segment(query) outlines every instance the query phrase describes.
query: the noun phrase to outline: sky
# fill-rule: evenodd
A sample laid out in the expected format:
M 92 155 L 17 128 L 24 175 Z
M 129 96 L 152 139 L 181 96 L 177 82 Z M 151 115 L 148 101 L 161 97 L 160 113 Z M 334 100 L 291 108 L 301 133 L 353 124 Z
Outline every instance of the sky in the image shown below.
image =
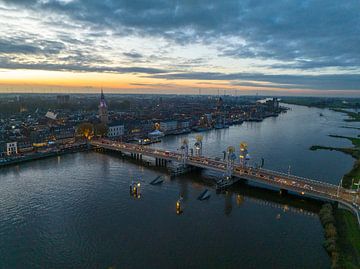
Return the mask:
M 0 0 L 0 92 L 98 92 L 101 87 L 106 92 L 131 93 L 209 94 L 233 94 L 343 96 L 360 96 L 360 1 L 310 0 L 295 1 L 287 0 L 142 0 Z

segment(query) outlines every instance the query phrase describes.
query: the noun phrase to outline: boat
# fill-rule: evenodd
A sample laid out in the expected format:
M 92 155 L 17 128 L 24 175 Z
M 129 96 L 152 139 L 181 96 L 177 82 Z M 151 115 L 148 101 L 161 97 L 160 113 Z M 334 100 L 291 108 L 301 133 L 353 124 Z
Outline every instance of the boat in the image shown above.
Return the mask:
M 198 197 L 197 199 L 202 201 L 210 198 L 211 194 L 211 192 L 207 189 L 205 189 Z
M 321 113 L 319 113 L 319 116 L 325 116 Z
M 156 177 L 156 178 L 149 183 L 152 185 L 158 185 L 162 183 L 164 181 L 163 176 L 159 175 L 161 176 Z

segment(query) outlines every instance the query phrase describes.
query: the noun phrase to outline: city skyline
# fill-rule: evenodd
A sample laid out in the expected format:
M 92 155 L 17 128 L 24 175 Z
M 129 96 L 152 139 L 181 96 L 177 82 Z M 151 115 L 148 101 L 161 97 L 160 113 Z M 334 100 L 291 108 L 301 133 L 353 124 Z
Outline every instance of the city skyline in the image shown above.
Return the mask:
M 301 3 L 282 1 L 261 1 L 257 3 L 250 1 L 228 1 L 224 4 L 213 0 L 202 3 L 198 1 L 128 1 L 116 2 L 110 1 L 54 0 L 0 1 L 0 22 L 2 26 L 0 36 L 0 92 L 85 92 L 98 93 L 101 87 L 105 92 L 114 93 L 213 94 L 223 93 L 232 94 L 344 96 L 360 96 L 360 52 L 358 46 L 360 39 L 360 23 L 358 17 L 360 5 L 356 0 L 339 3 L 323 1 L 305 1 Z

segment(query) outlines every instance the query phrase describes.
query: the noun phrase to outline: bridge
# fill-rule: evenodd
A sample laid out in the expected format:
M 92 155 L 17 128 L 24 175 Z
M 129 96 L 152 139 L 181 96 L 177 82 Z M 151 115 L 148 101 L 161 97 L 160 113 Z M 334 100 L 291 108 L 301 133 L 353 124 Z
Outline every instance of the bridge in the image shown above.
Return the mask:
M 165 166 L 172 165 L 172 169 L 175 174 L 183 173 L 195 167 L 217 171 L 223 174 L 221 178 L 217 180 L 217 187 L 222 188 L 226 188 L 241 179 L 245 179 L 249 181 L 258 183 L 280 189 L 282 191 L 290 191 L 300 195 L 304 195 L 327 201 L 335 201 L 352 210 L 356 214 L 360 226 L 360 194 L 359 190 L 351 190 L 335 185 L 321 181 L 306 178 L 248 165 L 245 160 L 244 156 L 240 156 L 240 163 L 235 163 L 235 159 L 233 151 L 230 146 L 228 150 L 227 159 L 224 154 L 224 160 L 216 159 L 208 157 L 202 155 L 202 144 L 200 140 L 195 143 L 195 154 L 192 150 L 190 154 L 186 140 L 177 152 L 169 151 L 152 147 L 108 140 L 102 140 L 93 140 L 89 143 L 94 147 L 120 152 L 124 154 L 129 154 L 138 159 L 142 159 L 143 156 L 151 157 L 155 159 L 156 164 Z

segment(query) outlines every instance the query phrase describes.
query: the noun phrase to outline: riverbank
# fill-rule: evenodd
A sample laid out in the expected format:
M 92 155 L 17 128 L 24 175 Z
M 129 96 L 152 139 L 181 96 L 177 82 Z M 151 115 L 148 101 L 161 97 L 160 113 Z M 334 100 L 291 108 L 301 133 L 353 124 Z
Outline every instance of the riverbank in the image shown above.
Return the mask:
M 333 231 L 331 232 L 332 238 L 329 238 L 329 228 L 322 222 L 324 226 L 326 240 L 324 245 L 332 259 L 332 268 L 339 268 L 354 269 L 360 267 L 360 231 L 358 221 L 352 212 L 344 209 L 335 208 L 331 213 L 330 219 L 334 219 L 334 223 L 336 238 L 334 239 Z M 355 159 L 354 165 L 350 171 L 343 176 L 342 187 L 355 189 L 359 187 L 353 183 L 360 184 L 360 138 L 358 137 L 343 136 L 337 135 L 329 135 L 330 137 L 350 140 L 353 146 L 350 148 L 344 148 L 327 146 L 315 145 L 311 146 L 309 150 L 326 150 L 342 152 L 351 156 Z M 350 118 L 343 121 L 353 122 L 360 121 L 360 113 L 351 112 L 341 109 L 332 109 L 334 111 L 344 113 L 346 113 Z M 352 127 L 343 127 L 344 128 L 354 128 Z
M 352 213 L 347 210 L 337 208 L 334 210 L 334 214 L 338 236 L 337 245 L 340 251 L 339 252 L 338 268 L 344 268 L 355 269 L 360 267 L 360 230 L 356 219 Z
M 360 231 L 352 213 L 346 210 L 338 208 L 331 204 L 327 203 L 322 206 L 319 212 L 319 216 L 324 229 L 324 235 L 325 239 L 323 245 L 331 258 L 331 268 L 347 268 L 352 269 L 359 268 L 360 262 Z
M 1 167 L 18 164 L 20 163 L 32 161 L 46 158 L 70 153 L 74 153 L 83 151 L 88 150 L 88 146 L 87 143 L 79 143 L 70 147 L 58 149 L 46 152 L 39 152 L 33 153 L 18 157 L 2 160 L 1 159 L 0 166 Z
M 343 113 L 347 115 L 348 117 L 348 119 L 344 119 L 344 121 L 349 122 L 360 122 L 360 113 L 351 111 L 348 111 L 344 109 L 338 108 L 330 108 L 330 110 L 334 110 L 332 111 Z
M 358 187 L 353 183 L 360 183 L 360 138 L 336 135 L 329 135 L 330 137 L 346 139 L 352 142 L 352 143 L 354 147 L 350 148 L 344 148 L 328 146 L 316 145 L 311 146 L 309 149 L 313 151 L 318 150 L 328 150 L 333 151 L 333 150 L 345 153 L 346 154 L 351 155 L 355 160 L 355 162 L 352 169 L 347 173 L 343 176 L 342 186 L 346 188 L 352 188 L 354 189 Z

